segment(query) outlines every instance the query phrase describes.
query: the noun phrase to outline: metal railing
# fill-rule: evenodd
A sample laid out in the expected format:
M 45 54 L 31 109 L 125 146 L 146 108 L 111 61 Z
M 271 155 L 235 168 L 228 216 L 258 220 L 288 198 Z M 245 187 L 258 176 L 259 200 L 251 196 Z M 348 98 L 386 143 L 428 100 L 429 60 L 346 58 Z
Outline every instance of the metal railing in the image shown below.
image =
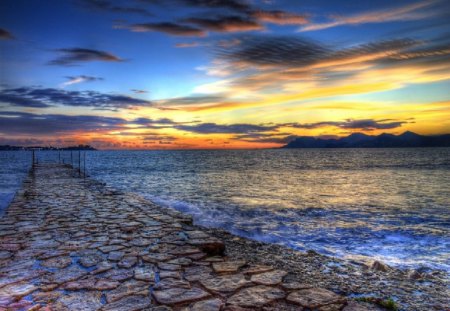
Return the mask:
M 78 172 L 78 176 L 85 178 L 88 176 L 86 172 L 86 160 L 87 150 L 50 150 L 32 149 L 32 168 L 34 168 L 37 164 L 42 163 L 55 163 L 67 165 Z

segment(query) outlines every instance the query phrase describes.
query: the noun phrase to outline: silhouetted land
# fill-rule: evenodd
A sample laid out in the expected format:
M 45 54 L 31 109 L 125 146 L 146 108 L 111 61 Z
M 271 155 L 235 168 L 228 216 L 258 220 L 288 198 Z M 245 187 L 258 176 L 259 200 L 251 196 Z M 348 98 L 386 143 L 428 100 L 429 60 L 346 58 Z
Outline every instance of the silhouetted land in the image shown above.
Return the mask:
M 425 136 L 408 131 L 398 136 L 384 133 L 377 136 L 372 136 L 361 133 L 354 133 L 346 137 L 335 139 L 326 139 L 307 136 L 298 137 L 281 148 L 394 148 L 417 147 L 450 147 L 450 134 L 446 134 L 433 136 Z
M 17 151 L 20 150 L 96 150 L 95 148 L 89 145 L 85 145 L 71 146 L 59 148 L 50 146 L 26 146 L 28 147 L 21 146 L 1 145 L 0 146 L 0 150 L 4 151 L 5 150 Z

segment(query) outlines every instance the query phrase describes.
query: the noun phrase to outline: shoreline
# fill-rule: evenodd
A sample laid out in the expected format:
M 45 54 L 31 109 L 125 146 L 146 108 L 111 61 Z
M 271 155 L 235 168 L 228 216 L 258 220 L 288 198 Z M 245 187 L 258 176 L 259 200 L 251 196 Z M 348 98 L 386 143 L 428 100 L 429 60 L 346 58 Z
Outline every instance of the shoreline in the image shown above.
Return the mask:
M 184 245 L 184 235 L 194 233 L 198 235 L 201 231 L 216 241 L 221 241 L 225 247 L 225 257 L 212 257 L 208 260 L 199 258 L 198 265 L 203 266 L 215 261 L 222 262 L 243 260 L 247 267 L 270 266 L 277 271 L 286 271 L 287 275 L 283 279 L 284 284 L 294 284 L 298 288 L 322 288 L 330 290 L 337 294 L 347 296 L 348 303 L 342 307 L 334 306 L 332 310 L 380 310 L 373 304 L 355 303 L 360 309 L 349 309 L 352 299 L 359 297 L 374 297 L 384 299 L 393 298 L 402 310 L 444 310 L 449 302 L 448 286 L 442 275 L 428 274 L 416 274 L 408 275 L 403 271 L 389 267 L 387 271 L 377 271 L 360 264 L 325 256 L 312 251 L 304 253 L 276 244 L 269 244 L 235 236 L 223 230 L 202 227 L 192 224 L 192 217 L 175 210 L 160 206 L 136 194 L 124 192 L 92 178 L 81 179 L 75 177 L 65 168 L 64 174 L 69 175 L 62 182 L 67 184 L 66 188 L 75 183 L 78 188 L 74 193 L 61 195 L 59 191 L 47 189 L 47 184 L 38 185 L 36 194 L 30 193 L 30 187 L 34 192 L 36 185 L 29 178 L 25 179 L 21 189 L 16 194 L 11 204 L 6 210 L 6 214 L 9 218 L 0 218 L 3 232 L 0 238 L 7 239 L 7 246 L 11 250 L 2 253 L 3 257 L 0 266 L 2 274 L 8 271 L 17 264 L 21 270 L 31 265 L 35 267 L 34 253 L 39 253 L 49 247 L 48 253 L 59 252 L 56 248 L 62 250 L 55 264 L 62 264 L 61 260 L 69 260 L 66 252 L 70 251 L 70 259 L 72 263 L 68 269 L 78 269 L 78 261 L 83 255 L 84 249 L 77 250 L 80 245 L 92 245 L 88 247 L 110 248 L 103 242 L 105 235 L 109 239 L 114 238 L 114 234 L 103 232 L 88 222 L 82 221 L 81 227 L 76 227 L 78 220 L 74 222 L 75 228 L 66 217 L 59 220 L 54 216 L 61 217 L 66 211 L 52 208 L 49 206 L 61 206 L 76 200 L 83 201 L 90 197 L 95 196 L 105 204 L 90 203 L 85 206 L 68 205 L 70 215 L 74 216 L 80 214 L 93 220 L 89 213 L 97 214 L 100 207 L 100 214 L 115 215 L 107 206 L 113 203 L 122 206 L 122 202 L 128 206 L 124 209 L 117 207 L 116 211 L 126 215 L 131 212 L 133 216 L 125 222 L 120 221 L 122 217 L 103 220 L 95 218 L 99 225 L 111 224 L 123 231 L 122 238 L 131 233 L 128 222 L 132 222 L 134 228 L 140 227 L 138 213 L 168 216 L 155 216 L 167 224 L 164 230 L 178 234 L 167 240 L 159 254 L 170 254 L 170 247 L 177 245 Z M 52 224 L 48 234 L 41 226 L 36 233 L 36 224 L 31 221 L 36 217 L 47 217 L 47 213 L 54 214 L 50 219 L 56 219 L 58 226 Z M 80 280 L 76 279 L 69 285 L 76 288 L 89 285 L 90 277 L 86 278 L 84 270 L 75 270 L 68 274 L 75 273 Z M 79 243 L 70 239 L 54 237 L 49 240 L 49 234 L 53 230 L 61 230 L 65 234 L 76 229 L 73 239 L 80 239 Z M 22 249 L 23 245 L 27 245 L 31 243 L 26 236 L 19 238 L 15 237 L 20 231 L 13 233 L 13 230 L 24 230 L 25 235 L 31 234 L 32 240 L 42 246 L 36 249 Z M 30 216 L 24 212 L 21 205 L 26 205 L 27 200 L 31 200 L 32 207 Z M 25 284 L 21 281 L 22 286 L 32 286 L 26 282 L 29 273 L 33 274 L 38 272 L 34 268 L 30 271 L 23 271 Z M 174 275 L 170 271 L 173 267 L 165 263 L 158 263 L 159 267 L 165 267 L 157 273 L 164 272 L 164 268 L 170 269 L 164 273 Z M 297 308 L 288 309 L 283 301 L 283 308 L 275 307 L 271 301 L 272 307 L 264 310 L 301 310 Z M 65 297 L 49 288 L 51 294 L 64 301 Z M 130 253 L 136 254 L 139 244 L 131 244 Z M 234 309 L 227 304 L 226 310 L 259 310 L 261 309 Z M 48 206 L 42 204 L 41 199 L 34 203 L 34 198 L 41 196 Z M 93 238 L 99 241 L 92 244 L 86 244 L 85 240 L 89 241 Z M 51 270 L 41 271 L 47 279 Z M 5 288 L 5 284 L 0 284 L 0 297 Z M 17 217 L 20 229 L 11 221 Z M 279 287 L 289 293 L 296 290 L 283 287 Z M 120 242 L 122 246 L 127 245 L 126 239 Z M 62 187 L 57 182 L 53 180 L 55 187 Z M 107 285 L 121 287 L 115 282 Z M 176 303 L 173 310 L 181 310 Z M 53 261 L 53 255 L 44 261 Z M 50 277 L 51 283 L 59 281 Z M 150 226 L 155 226 L 154 221 L 150 220 Z M 382 270 L 384 266 L 380 265 L 377 269 Z M 100 279 L 104 282 L 113 282 L 109 280 Z M 5 253 L 12 253 L 21 255 L 9 255 Z M 40 291 L 38 298 L 44 296 Z M 19 292 L 25 290 L 20 286 Z M 142 260 L 139 255 L 138 264 Z M 42 207 L 47 210 L 41 212 Z M 244 287 L 244 290 L 253 288 Z M 84 229 L 88 230 L 82 235 Z M 30 172 L 30 177 L 35 178 Z M 124 262 L 125 268 L 128 263 Z M 159 281 L 155 280 L 157 286 Z M 76 197 L 81 194 L 81 198 Z M 14 239 L 19 239 L 16 243 Z

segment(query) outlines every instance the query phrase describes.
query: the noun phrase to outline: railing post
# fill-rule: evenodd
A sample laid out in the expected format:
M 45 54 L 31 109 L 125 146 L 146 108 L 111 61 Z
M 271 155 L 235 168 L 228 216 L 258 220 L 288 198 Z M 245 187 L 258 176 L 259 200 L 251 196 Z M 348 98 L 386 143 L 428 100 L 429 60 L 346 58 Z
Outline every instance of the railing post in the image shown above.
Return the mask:
M 81 150 L 79 150 L 79 154 L 77 155 L 79 155 L 78 160 L 78 168 L 79 176 L 81 176 Z
M 33 148 L 32 153 L 32 167 L 34 170 L 35 164 L 35 151 Z

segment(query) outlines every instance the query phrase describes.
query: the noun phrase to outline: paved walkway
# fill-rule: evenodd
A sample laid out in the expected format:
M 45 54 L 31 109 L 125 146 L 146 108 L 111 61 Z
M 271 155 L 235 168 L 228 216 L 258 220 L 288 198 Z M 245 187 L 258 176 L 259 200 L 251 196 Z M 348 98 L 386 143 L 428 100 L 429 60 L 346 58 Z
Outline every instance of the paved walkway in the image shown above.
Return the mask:
M 33 170 L 0 222 L 0 310 L 164 310 L 308 310 L 367 310 L 362 306 L 347 304 L 346 299 L 325 289 L 311 288 L 300 283 L 284 283 L 283 279 L 287 273 L 267 266 L 252 266 L 224 255 L 224 243 L 191 226 L 190 218 L 173 212 L 168 212 L 153 204 L 138 197 L 112 190 L 90 179 L 77 178 L 72 170 L 64 165 L 39 165 Z

